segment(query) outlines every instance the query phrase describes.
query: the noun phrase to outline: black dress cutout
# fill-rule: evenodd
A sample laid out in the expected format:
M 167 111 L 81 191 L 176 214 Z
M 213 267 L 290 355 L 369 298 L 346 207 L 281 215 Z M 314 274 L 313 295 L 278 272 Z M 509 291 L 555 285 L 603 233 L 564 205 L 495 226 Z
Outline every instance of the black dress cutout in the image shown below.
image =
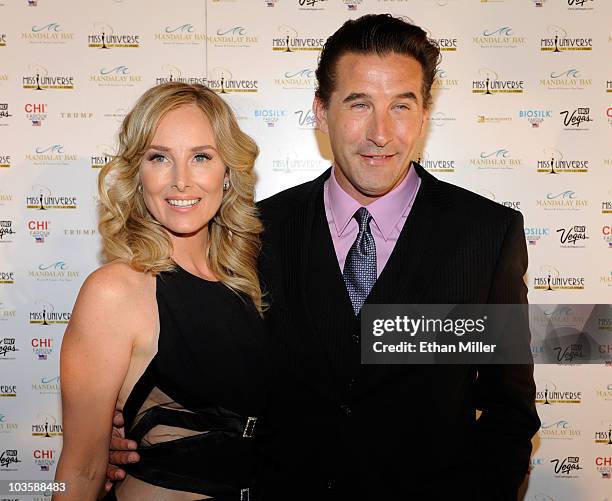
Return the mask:
M 141 459 L 137 464 L 124 466 L 128 477 L 115 486 L 105 499 L 123 501 L 145 500 L 152 501 L 179 501 L 211 499 L 218 501 L 254 501 L 253 481 L 257 464 L 255 437 L 261 424 L 258 419 L 266 403 L 266 343 L 263 323 L 251 301 L 237 294 L 219 282 L 208 281 L 191 274 L 178 266 L 176 271 L 160 273 L 155 281 L 160 327 L 157 352 L 129 395 L 123 410 L 125 422 L 126 437 L 136 441 Z

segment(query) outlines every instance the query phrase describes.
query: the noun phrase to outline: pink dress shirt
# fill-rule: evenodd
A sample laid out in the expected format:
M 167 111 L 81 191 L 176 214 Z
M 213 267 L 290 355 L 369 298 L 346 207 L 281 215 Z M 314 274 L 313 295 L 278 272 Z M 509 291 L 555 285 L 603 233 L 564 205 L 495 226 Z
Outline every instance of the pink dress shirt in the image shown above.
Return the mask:
M 377 272 L 377 278 L 384 268 L 392 252 L 411 209 L 420 185 L 420 179 L 416 173 L 415 169 L 411 167 L 402 182 L 393 190 L 366 206 L 372 217 L 370 228 L 376 244 Z M 362 205 L 343 190 L 335 178 L 335 165 L 330 176 L 324 184 L 324 203 L 327 220 L 339 266 L 342 273 L 346 257 L 358 234 L 358 223 L 352 216 Z

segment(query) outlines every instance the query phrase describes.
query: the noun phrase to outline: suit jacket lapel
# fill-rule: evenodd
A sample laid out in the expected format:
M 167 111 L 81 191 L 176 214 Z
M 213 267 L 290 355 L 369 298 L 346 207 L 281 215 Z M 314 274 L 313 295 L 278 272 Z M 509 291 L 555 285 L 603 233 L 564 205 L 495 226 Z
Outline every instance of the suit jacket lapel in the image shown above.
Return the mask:
M 414 164 L 422 182 L 412 208 L 389 260 L 367 299 L 365 304 L 425 304 L 429 302 L 431 283 L 428 276 L 442 258 L 442 253 L 445 249 L 444 234 L 442 230 L 443 219 L 447 204 L 437 185 L 438 181 L 418 164 Z M 402 370 L 397 366 L 393 368 L 381 365 L 362 366 L 362 382 L 361 391 L 367 392 L 392 371 Z M 406 370 L 415 370 L 413 367 Z
M 303 360 L 310 359 L 313 364 L 307 364 L 307 370 L 314 370 L 319 377 L 313 378 L 313 373 L 306 374 L 308 378 L 326 381 L 327 389 L 333 391 L 334 384 L 329 384 L 335 380 L 334 362 L 331 358 L 327 343 L 329 334 L 339 334 L 329 327 L 329 322 L 334 320 L 334 315 L 328 315 L 323 312 L 325 305 L 333 304 L 342 311 L 347 308 L 341 301 L 348 301 L 348 308 L 351 308 L 338 267 L 332 240 L 327 227 L 323 202 L 323 186 L 331 171 L 329 169 L 311 183 L 306 205 L 296 211 L 295 220 L 291 222 L 295 231 L 295 250 L 291 266 L 298 278 L 288 292 L 292 299 L 288 301 L 299 309 L 293 316 L 296 320 L 301 320 L 305 323 L 299 326 L 295 335 L 304 336 L 304 339 L 293 339 L 301 353 Z M 313 276 L 326 278 L 317 282 L 313 280 Z M 320 231 L 322 222 L 325 231 Z
M 379 277 L 366 301 L 366 304 L 405 303 L 421 303 L 427 296 L 430 285 L 427 275 L 438 260 L 443 247 L 443 235 L 441 229 L 442 217 L 446 204 L 438 195 L 437 180 L 417 164 L 413 164 L 421 180 L 421 184 L 412 208 L 389 260 Z

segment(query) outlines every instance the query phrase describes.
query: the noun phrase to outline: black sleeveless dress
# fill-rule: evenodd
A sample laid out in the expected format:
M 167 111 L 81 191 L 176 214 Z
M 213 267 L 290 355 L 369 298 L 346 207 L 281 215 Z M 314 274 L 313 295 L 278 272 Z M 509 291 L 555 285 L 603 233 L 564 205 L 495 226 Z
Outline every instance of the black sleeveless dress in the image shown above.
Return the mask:
M 145 499 L 149 501 L 180 501 L 212 498 L 216 501 L 254 501 L 253 481 L 258 463 L 255 437 L 261 428 L 260 416 L 266 402 L 268 356 L 263 323 L 251 301 L 237 294 L 218 282 L 204 280 L 177 266 L 177 271 L 158 274 L 156 292 L 160 325 L 158 351 L 128 397 L 124 407 L 126 437 L 135 440 L 139 445 L 140 462 L 125 466 L 127 478 L 115 486 L 105 499 L 123 501 Z

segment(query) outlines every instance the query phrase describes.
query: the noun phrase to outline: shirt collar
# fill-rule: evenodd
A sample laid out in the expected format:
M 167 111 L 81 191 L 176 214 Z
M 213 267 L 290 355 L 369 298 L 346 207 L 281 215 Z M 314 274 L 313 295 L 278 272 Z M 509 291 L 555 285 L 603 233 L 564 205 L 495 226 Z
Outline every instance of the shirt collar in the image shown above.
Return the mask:
M 411 204 L 418 189 L 420 180 L 415 169 L 411 166 L 407 174 L 400 184 L 391 191 L 370 204 L 366 206 L 384 239 L 388 240 L 393 230 L 400 221 L 406 210 Z M 336 166 L 333 166 L 329 181 L 329 203 L 337 234 L 341 236 L 346 229 L 354 214 L 362 205 L 343 190 L 337 181 L 335 175 Z

